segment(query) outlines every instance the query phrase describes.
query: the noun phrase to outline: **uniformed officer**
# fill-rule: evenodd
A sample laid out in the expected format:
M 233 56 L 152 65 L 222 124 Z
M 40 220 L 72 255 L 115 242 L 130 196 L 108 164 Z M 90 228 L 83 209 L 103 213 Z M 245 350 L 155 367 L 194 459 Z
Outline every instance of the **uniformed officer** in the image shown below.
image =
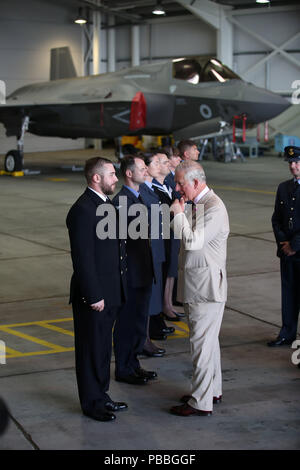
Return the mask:
M 113 200 L 121 219 L 125 211 L 125 221 L 126 227 L 121 227 L 126 229 L 127 243 L 127 297 L 126 302 L 121 308 L 114 327 L 115 376 L 117 381 L 138 385 L 142 385 L 157 377 L 156 371 L 147 371 L 142 368 L 137 356 L 142 352 L 147 335 L 148 310 L 151 294 L 153 275 L 153 268 L 150 242 L 148 238 L 131 236 L 130 227 L 135 218 L 132 209 L 134 205 L 145 204 L 139 192 L 139 187 L 146 179 L 146 167 L 144 161 L 141 157 L 128 155 L 121 160 L 121 172 L 124 179 L 124 184 Z M 145 207 L 147 228 L 146 233 L 148 233 L 148 217 L 147 210 Z M 136 230 L 142 229 L 141 222 Z
M 125 244 L 118 240 L 116 234 L 101 236 L 97 229 L 103 223 L 107 224 L 107 213 L 117 234 L 115 210 L 107 196 L 113 194 L 118 179 L 111 161 L 100 157 L 94 157 L 86 161 L 84 172 L 87 182 L 87 188 L 72 206 L 67 216 L 67 224 L 70 240 L 72 261 L 74 270 L 71 282 L 70 299 L 72 305 L 74 320 L 75 352 L 75 363 L 79 397 L 83 413 L 93 419 L 100 421 L 111 421 L 115 419 L 114 411 L 122 410 L 127 408 L 127 404 L 123 402 L 114 402 L 108 394 L 110 379 L 110 367 L 112 348 L 112 332 L 114 322 L 126 298 L 126 279 L 125 272 L 126 266 L 124 262 Z
M 284 149 L 286 159 L 289 163 L 289 168 L 294 178 L 283 182 L 278 187 L 272 221 L 273 229 L 278 248 L 277 253 L 280 259 L 281 279 L 282 311 L 282 326 L 277 339 L 268 343 L 270 347 L 286 345 L 290 345 L 296 338 L 300 303 L 300 291 L 299 287 L 300 279 L 300 147 L 289 146 Z

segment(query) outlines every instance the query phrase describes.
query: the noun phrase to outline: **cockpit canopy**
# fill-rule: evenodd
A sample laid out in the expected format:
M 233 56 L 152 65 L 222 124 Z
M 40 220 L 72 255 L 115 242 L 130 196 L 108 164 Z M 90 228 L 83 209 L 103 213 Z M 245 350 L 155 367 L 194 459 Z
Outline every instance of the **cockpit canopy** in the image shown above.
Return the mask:
M 182 58 L 173 60 L 173 78 L 183 80 L 193 84 L 197 84 L 203 82 L 212 82 L 210 81 L 225 82 L 231 79 L 237 79 L 241 80 L 241 78 L 230 69 L 224 65 L 218 60 L 214 58 L 207 60 L 207 58 L 203 59 L 199 58 Z

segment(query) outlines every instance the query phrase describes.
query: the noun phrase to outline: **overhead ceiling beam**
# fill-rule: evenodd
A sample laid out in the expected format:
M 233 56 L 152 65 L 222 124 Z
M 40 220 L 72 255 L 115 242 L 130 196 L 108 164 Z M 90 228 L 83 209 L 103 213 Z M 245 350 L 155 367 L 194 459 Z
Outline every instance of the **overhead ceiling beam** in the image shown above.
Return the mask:
M 259 8 L 235 9 L 228 13 L 229 16 L 254 15 L 252 14 L 267 14 L 284 12 L 288 12 L 298 10 L 300 9 L 300 5 L 272 6 L 274 5 L 272 5 L 271 7 L 267 8 Z
M 191 12 L 195 16 L 199 17 L 211 26 L 212 26 L 216 29 L 220 28 L 219 27 L 219 15 L 220 5 L 216 4 L 209 0 L 176 0 L 179 4 Z
M 143 18 L 139 15 L 123 12 L 124 11 L 121 12 L 117 9 L 112 8 L 104 5 L 100 2 L 99 3 L 95 0 L 82 0 L 84 4 L 88 6 L 92 9 L 98 11 L 108 14 L 113 14 L 113 15 L 122 19 L 125 20 L 138 23 L 142 23 L 144 22 Z

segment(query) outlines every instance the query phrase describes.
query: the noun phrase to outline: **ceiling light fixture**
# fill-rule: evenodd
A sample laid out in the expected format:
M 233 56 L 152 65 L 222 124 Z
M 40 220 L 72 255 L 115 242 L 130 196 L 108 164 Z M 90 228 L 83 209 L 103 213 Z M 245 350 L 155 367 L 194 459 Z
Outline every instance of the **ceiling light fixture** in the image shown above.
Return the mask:
M 156 5 L 154 9 L 152 10 L 152 14 L 159 15 L 165 15 L 165 11 L 162 6 L 161 2 L 158 0 Z
M 270 0 L 256 0 L 256 3 L 263 4 L 269 4 L 270 2 Z
M 74 21 L 77 24 L 85 24 L 87 23 L 87 19 L 85 15 L 83 13 L 83 9 L 81 8 L 79 8 L 78 13 L 78 15 Z

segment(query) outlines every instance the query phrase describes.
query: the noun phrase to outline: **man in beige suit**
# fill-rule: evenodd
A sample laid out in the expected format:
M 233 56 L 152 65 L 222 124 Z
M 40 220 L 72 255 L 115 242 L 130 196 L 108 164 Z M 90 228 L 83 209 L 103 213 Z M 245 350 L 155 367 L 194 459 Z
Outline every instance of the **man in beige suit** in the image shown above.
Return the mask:
M 229 233 L 229 224 L 227 211 L 223 202 L 206 184 L 205 174 L 200 164 L 194 161 L 184 161 L 177 167 L 175 176 L 176 188 L 182 195 L 180 201 L 176 200 L 171 207 L 174 216 L 172 227 L 177 237 L 182 239 L 179 263 L 178 292 L 179 300 L 183 301 L 189 324 L 191 352 L 193 365 L 193 372 L 191 394 L 181 398 L 183 405 L 171 407 L 171 413 L 181 416 L 200 415 L 212 415 L 213 403 L 221 402 L 222 392 L 222 383 L 219 338 L 218 340 L 227 295 L 226 262 L 227 240 Z M 193 201 L 193 204 L 185 204 L 186 201 Z M 192 217 L 188 217 L 188 212 L 192 212 Z

